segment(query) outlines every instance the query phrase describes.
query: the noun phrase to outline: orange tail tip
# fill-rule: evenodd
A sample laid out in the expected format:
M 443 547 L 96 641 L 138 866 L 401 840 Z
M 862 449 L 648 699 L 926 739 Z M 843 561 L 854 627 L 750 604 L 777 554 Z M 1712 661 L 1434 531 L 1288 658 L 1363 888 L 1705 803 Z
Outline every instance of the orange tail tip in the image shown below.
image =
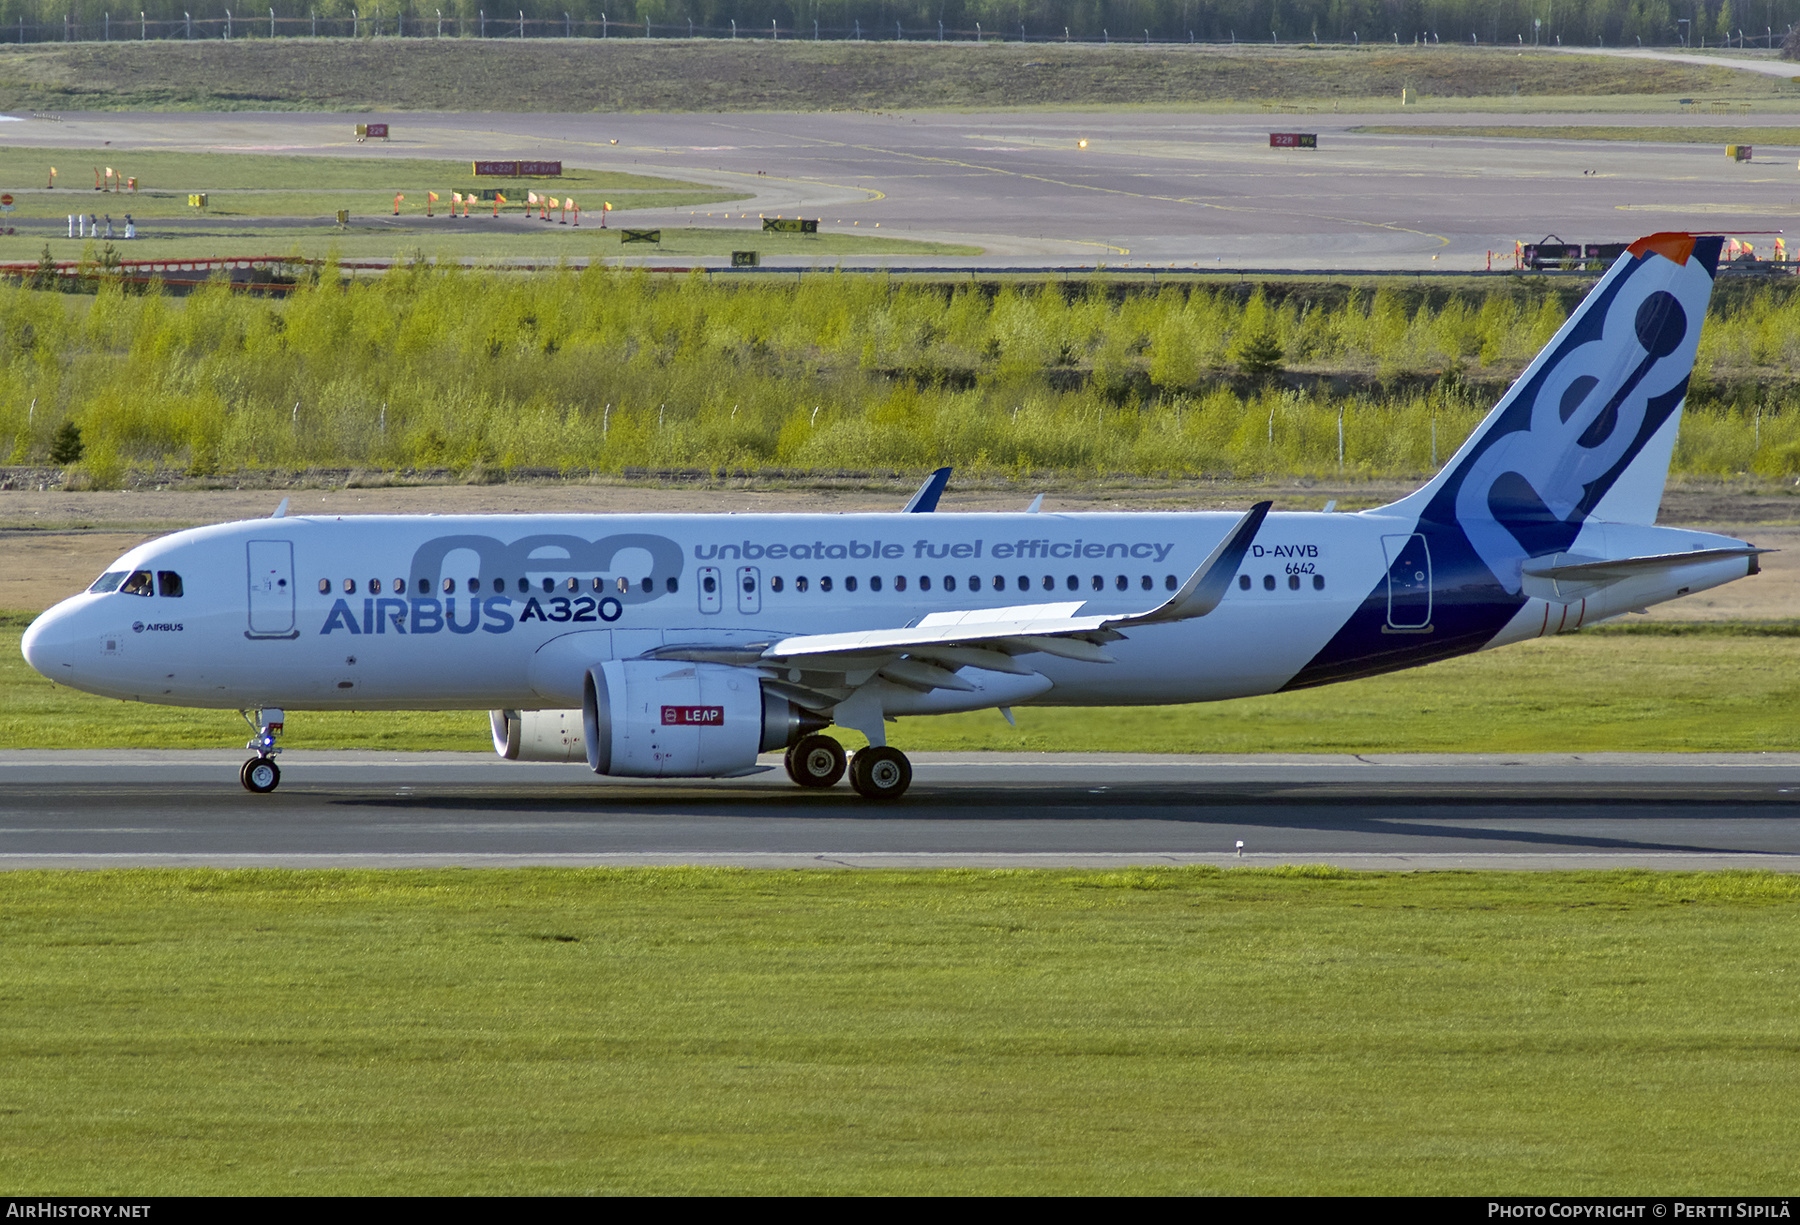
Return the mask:
M 1635 257 L 1641 257 L 1649 253 L 1659 254 L 1679 265 L 1685 266 L 1695 247 L 1696 235 L 1684 232 L 1662 232 L 1643 237 L 1629 245 L 1626 252 Z

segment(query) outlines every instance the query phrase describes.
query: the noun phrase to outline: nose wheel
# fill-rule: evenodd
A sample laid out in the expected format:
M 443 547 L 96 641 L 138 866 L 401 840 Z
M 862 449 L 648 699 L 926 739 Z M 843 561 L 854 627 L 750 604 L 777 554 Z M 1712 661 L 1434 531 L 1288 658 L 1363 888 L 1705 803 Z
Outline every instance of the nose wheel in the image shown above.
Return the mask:
M 273 758 L 281 751 L 276 744 L 284 728 L 284 711 L 272 708 L 239 711 L 255 733 L 246 746 L 256 754 L 240 768 L 240 781 L 245 789 L 255 794 L 267 794 L 274 791 L 280 783 L 281 773 Z
M 256 794 L 266 794 L 274 791 L 279 784 L 281 775 L 278 767 L 273 759 L 258 757 L 246 761 L 240 771 L 240 781 L 247 790 Z

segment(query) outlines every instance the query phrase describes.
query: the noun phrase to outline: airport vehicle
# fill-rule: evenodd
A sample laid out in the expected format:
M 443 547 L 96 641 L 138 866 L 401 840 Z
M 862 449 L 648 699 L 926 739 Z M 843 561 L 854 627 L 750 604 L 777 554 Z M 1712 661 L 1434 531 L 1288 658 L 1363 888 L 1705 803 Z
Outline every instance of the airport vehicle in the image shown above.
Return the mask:
M 1039 704 L 1104 705 L 1209 701 L 1350 680 L 1579 627 L 1756 573 L 1758 548 L 1725 536 L 1654 526 L 1722 239 L 1663 233 L 1634 242 L 1442 470 L 1413 495 L 1362 513 L 1276 513 L 1264 502 L 1241 514 L 952 514 L 933 510 L 947 472 L 936 473 L 905 514 L 816 515 L 275 517 L 182 531 L 128 551 L 93 586 L 35 620 L 22 644 L 31 666 L 58 683 L 127 700 L 242 710 L 255 732 L 240 780 L 254 793 L 278 786 L 277 745 L 289 710 L 489 709 L 495 749 L 511 760 L 584 762 L 600 775 L 727 778 L 759 771 L 758 754 L 782 750 L 794 782 L 828 788 L 845 775 L 869 799 L 897 799 L 912 779 L 906 756 L 886 743 L 886 722 L 906 716 Z M 824 729 L 833 723 L 865 734 L 870 744 L 850 758 Z

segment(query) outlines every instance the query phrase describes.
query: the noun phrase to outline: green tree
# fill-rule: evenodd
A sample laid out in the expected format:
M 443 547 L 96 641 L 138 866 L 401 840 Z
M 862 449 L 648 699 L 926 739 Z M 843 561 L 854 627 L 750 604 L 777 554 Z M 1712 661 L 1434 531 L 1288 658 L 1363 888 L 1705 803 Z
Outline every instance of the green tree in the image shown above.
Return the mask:
M 51 462 L 58 465 L 73 464 L 81 459 L 85 450 L 79 426 L 72 420 L 65 420 L 53 434 L 49 455 Z
M 59 284 L 58 266 L 47 243 L 30 281 L 30 288 L 41 290 L 57 288 Z
M 1273 330 L 1266 327 L 1246 336 L 1237 351 L 1236 357 L 1239 368 L 1244 375 L 1254 378 L 1267 378 L 1281 373 L 1284 367 L 1285 352 Z

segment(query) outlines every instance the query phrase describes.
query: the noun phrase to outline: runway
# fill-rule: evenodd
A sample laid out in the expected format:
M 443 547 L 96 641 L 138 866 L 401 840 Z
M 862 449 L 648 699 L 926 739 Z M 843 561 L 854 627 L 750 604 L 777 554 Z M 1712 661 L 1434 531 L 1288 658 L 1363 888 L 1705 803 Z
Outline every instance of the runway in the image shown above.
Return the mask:
M 1643 114 L 1420 115 L 1087 113 L 607 115 L 405 114 L 386 116 L 275 114 L 81 114 L 5 125 L 9 145 L 63 147 L 253 152 L 369 158 L 533 158 L 696 181 L 751 194 L 730 206 L 622 211 L 616 223 L 647 228 L 731 224 L 754 232 L 758 214 L 819 217 L 826 229 L 978 245 L 985 253 L 966 262 L 987 267 L 1273 268 L 1414 271 L 1483 269 L 1492 250 L 1510 261 L 1514 240 L 1621 241 L 1660 229 L 1712 226 L 1779 232 L 1797 215 L 1793 153 L 1757 146 L 1758 161 L 1734 164 L 1720 146 L 1374 134 L 1354 130 L 1368 124 L 1458 126 L 1503 119 L 1510 126 L 1580 123 L 1728 126 L 1753 142 L 1760 127 L 1792 123 L 1787 115 L 1730 116 L 1671 114 L 1649 102 Z M 42 192 L 21 189 L 20 235 L 56 237 L 66 212 L 33 218 Z M 352 120 L 388 118 L 395 138 L 382 144 L 353 142 Z M 847 258 L 858 267 L 957 264 L 942 255 Z M 1317 150 L 1271 150 L 1270 131 L 1316 132 Z M 595 257 L 617 258 L 617 239 L 595 230 Z M 770 257 L 770 266 L 808 266 L 805 257 Z
M 898 805 L 868 805 L 843 785 L 823 794 L 796 790 L 778 769 L 746 780 L 658 782 L 596 778 L 580 766 L 522 765 L 480 755 L 294 751 L 283 755 L 282 789 L 268 797 L 251 797 L 235 781 L 242 752 L 7 752 L 0 753 L 0 867 L 254 866 L 321 867 L 732 865 L 750 867 L 1107 867 L 1184 864 L 1243 866 L 1326 863 L 1354 869 L 1800 868 L 1800 755 L 1389 756 L 1189 757 L 1110 754 L 918 753 L 913 789 Z

